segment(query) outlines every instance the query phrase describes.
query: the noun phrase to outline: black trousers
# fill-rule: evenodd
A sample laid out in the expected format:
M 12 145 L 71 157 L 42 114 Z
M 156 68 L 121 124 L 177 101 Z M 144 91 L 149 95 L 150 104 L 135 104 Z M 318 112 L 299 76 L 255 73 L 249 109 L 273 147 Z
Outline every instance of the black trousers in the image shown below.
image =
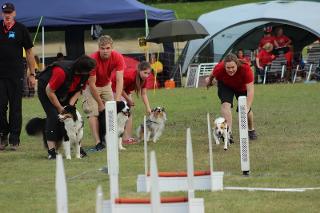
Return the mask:
M 0 79 L 0 135 L 4 138 L 9 137 L 9 143 L 13 145 L 18 145 L 20 142 L 20 138 L 22 123 L 22 106 L 23 78 L 18 78 L 16 79 Z M 7 112 L 9 108 L 9 113 Z

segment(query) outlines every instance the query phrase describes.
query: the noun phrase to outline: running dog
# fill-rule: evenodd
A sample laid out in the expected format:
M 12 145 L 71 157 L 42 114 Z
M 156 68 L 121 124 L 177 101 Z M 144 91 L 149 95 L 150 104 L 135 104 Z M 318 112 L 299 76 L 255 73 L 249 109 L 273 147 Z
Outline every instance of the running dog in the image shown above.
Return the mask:
M 227 150 L 230 145 L 230 142 L 233 143 L 233 139 L 232 139 L 230 130 L 226 121 L 225 118 L 221 117 L 219 117 L 214 120 L 213 135 L 216 144 L 220 144 L 220 140 L 224 142 L 224 150 Z
M 118 135 L 118 142 L 119 150 L 124 150 L 127 149 L 123 147 L 122 142 L 122 137 L 124 133 L 125 127 L 130 115 L 130 108 L 127 103 L 126 101 L 117 101 L 117 107 L 116 105 L 117 111 L 117 115 Z M 99 113 L 98 119 L 99 123 L 99 135 L 102 141 L 103 140 L 105 139 L 106 131 L 105 110 L 103 110 L 103 111 Z
M 146 126 L 147 142 L 151 140 L 150 139 L 152 136 L 152 140 L 155 144 L 158 141 L 163 132 L 165 127 L 165 123 L 167 119 L 167 116 L 164 107 L 154 107 L 156 108 L 152 109 L 151 113 L 148 117 L 146 121 Z M 142 123 L 137 129 L 137 136 L 139 141 L 142 141 L 144 137 L 144 126 Z
M 77 111 L 76 106 L 66 105 L 63 110 L 58 116 L 59 121 L 63 123 L 60 129 L 61 137 L 59 141 L 57 142 L 56 147 L 58 150 L 62 143 L 64 150 L 66 159 L 71 159 L 71 145 L 75 146 L 75 150 L 76 158 L 81 158 L 87 155 L 82 148 L 81 150 L 81 141 L 83 137 L 83 129 L 84 123 L 82 119 L 81 114 Z M 45 134 L 46 118 L 39 118 L 38 117 L 30 119 L 26 126 L 26 131 L 28 135 L 35 135 L 39 134 L 39 133 L 43 135 L 43 141 L 44 145 L 48 148 Z

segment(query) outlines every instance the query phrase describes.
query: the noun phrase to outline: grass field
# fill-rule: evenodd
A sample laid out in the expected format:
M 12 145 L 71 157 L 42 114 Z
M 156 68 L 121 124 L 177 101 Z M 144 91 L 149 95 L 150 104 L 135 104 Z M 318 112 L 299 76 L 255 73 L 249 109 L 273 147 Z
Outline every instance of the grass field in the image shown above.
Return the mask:
M 233 127 L 236 144 L 227 151 L 223 151 L 223 146 L 214 145 L 214 169 L 225 171 L 224 186 L 276 187 L 320 187 L 320 138 L 319 123 L 320 83 L 315 84 L 301 84 L 257 85 L 253 109 L 255 113 L 255 125 L 260 139 L 250 142 L 251 177 L 242 177 L 240 169 L 238 134 L 237 126 Z M 165 131 L 157 144 L 150 143 L 150 149 L 154 149 L 157 154 L 159 171 L 177 171 L 185 169 L 185 135 L 187 127 L 191 127 L 194 151 L 195 169 L 208 169 L 208 159 L 206 115 L 207 111 L 219 115 L 219 102 L 216 96 L 216 89 L 182 89 L 149 91 L 149 97 L 153 106 L 160 105 L 165 106 L 168 114 L 168 120 Z M 55 212 L 55 161 L 46 160 L 47 155 L 40 138 L 26 136 L 24 129 L 22 135 L 22 141 L 18 151 L 0 151 L 0 212 Z M 196 192 L 196 196 L 205 198 L 206 213 L 217 212 L 319 212 L 320 206 L 320 190 L 293 193 L 285 192 L 263 192 L 229 191 L 225 190 L 221 192 Z M 69 206 L 69 212 L 95 212 L 95 190 L 98 185 L 102 185 L 106 200 L 109 196 L 108 176 L 97 170 L 106 164 L 106 152 L 89 153 L 87 158 L 79 160 L 64 161 L 67 179 Z M 129 145 L 126 151 L 120 152 L 120 196 L 136 196 L 143 197 L 149 195 L 136 193 L 136 177 L 144 171 L 143 164 L 143 144 Z M 24 99 L 23 110 L 24 123 L 29 119 L 35 116 L 43 116 L 43 112 L 36 97 L 32 99 Z M 134 111 L 134 119 L 135 125 L 142 122 L 143 108 L 140 100 L 136 100 L 137 105 Z M 94 144 L 86 122 L 85 129 L 84 147 L 88 149 Z M 234 123 L 237 124 L 237 115 L 234 111 Z

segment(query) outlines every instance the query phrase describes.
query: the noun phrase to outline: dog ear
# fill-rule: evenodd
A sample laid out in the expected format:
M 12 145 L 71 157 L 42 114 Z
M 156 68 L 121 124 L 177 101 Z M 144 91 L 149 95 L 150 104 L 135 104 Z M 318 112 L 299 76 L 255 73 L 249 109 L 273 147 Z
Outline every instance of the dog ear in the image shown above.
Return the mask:
M 164 113 L 165 112 L 165 108 L 163 107 L 161 107 L 161 109 Z
M 117 101 L 116 103 L 117 113 L 121 112 L 124 107 L 125 107 L 125 103 L 122 101 Z

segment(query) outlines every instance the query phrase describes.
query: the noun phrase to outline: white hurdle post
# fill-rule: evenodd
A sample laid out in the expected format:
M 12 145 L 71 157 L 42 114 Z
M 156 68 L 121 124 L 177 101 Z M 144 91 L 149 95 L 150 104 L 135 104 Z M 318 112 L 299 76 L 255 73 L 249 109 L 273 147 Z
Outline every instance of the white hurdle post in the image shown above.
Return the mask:
M 99 185 L 96 190 L 96 213 L 102 213 L 103 211 L 103 193 L 101 185 Z
M 249 145 L 248 128 L 247 109 L 247 97 L 245 96 L 240 96 L 238 99 L 238 107 L 239 123 L 239 127 L 240 147 L 240 151 L 241 165 L 241 169 L 243 173 L 243 175 L 249 175 L 250 169 L 249 149 Z
M 119 184 L 118 180 L 119 168 L 119 154 L 118 150 L 117 121 L 117 117 L 116 102 L 114 101 L 108 101 L 106 104 L 106 133 L 107 151 L 108 167 L 108 171 L 110 179 L 110 199 L 112 204 L 114 204 L 115 200 L 119 195 Z
M 68 213 L 68 200 L 67 191 L 66 180 L 63 162 L 62 155 L 60 154 L 57 155 L 56 164 L 56 181 L 55 185 L 56 191 L 57 213 Z
M 213 171 L 213 154 L 212 149 L 213 151 L 212 142 L 212 131 L 211 133 L 212 129 L 210 123 L 210 115 L 211 114 L 207 113 L 207 118 L 208 134 L 209 150 L 209 164 L 211 174 Z
M 191 136 L 191 132 L 190 128 L 187 128 L 186 143 L 186 149 L 187 167 L 187 172 L 188 190 L 188 198 L 194 198 L 194 169 L 193 156 L 192 141 Z
M 146 121 L 146 116 L 144 116 L 143 124 L 144 132 L 144 156 L 145 176 L 147 176 L 148 172 L 148 154 L 147 150 L 148 152 L 147 145 L 147 130 L 146 132 L 147 128 Z
M 157 163 L 155 153 L 154 151 L 151 151 L 150 156 L 150 168 L 151 186 L 151 212 L 154 213 L 160 213 L 160 209 L 161 201 L 159 187 L 159 179 L 158 174 Z

